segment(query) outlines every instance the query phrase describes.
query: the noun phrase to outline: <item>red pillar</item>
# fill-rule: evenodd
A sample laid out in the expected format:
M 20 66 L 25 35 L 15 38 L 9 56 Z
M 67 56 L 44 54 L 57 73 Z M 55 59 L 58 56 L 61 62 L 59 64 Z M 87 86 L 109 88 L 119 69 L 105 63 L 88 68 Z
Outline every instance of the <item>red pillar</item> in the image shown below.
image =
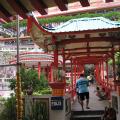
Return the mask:
M 47 80 L 49 80 L 49 76 L 50 68 L 47 64 L 46 70 L 46 74 Z
M 109 80 L 108 75 L 108 61 L 106 61 L 106 74 L 107 86 L 108 88 L 108 78 Z
M 99 64 L 96 64 L 95 67 L 95 74 L 96 80 L 98 83 L 100 79 L 99 78 L 100 73 L 99 72 Z
M 72 90 L 71 97 L 73 100 L 74 96 L 74 86 L 73 73 L 73 59 L 71 59 L 71 78 Z
M 102 72 L 103 76 L 102 74 L 103 80 L 104 83 L 104 61 L 102 61 Z
M 79 77 L 78 75 L 79 71 L 79 67 L 78 60 L 76 62 L 76 79 L 80 78 Z
M 81 70 L 81 66 L 79 62 L 78 65 L 79 63 L 78 68 L 78 79 L 80 76 Z
M 41 69 L 41 64 L 42 63 L 38 62 L 38 79 L 40 79 Z
M 79 65 L 79 76 L 80 78 L 80 74 L 84 72 L 84 65 Z
M 113 52 L 113 59 L 112 57 L 113 61 L 113 77 L 114 81 L 116 81 L 116 77 L 115 70 L 115 57 Z M 115 91 L 117 89 L 116 85 L 114 84 Z
M 52 72 L 53 70 L 53 80 L 54 82 L 58 80 L 57 69 L 58 71 L 58 49 L 56 44 L 56 40 L 55 36 L 52 36 L 52 42 L 53 46 L 51 47 L 53 47 L 54 57 L 54 63 L 52 67 L 53 68 Z
M 102 83 L 102 62 L 99 63 L 100 69 L 100 81 L 99 79 L 101 85 Z
M 113 53 L 113 74 L 114 80 L 116 80 L 115 67 L 115 57 Z
M 49 78 L 49 82 L 53 82 L 53 63 L 51 63 L 50 68 Z
M 74 60 L 74 87 L 76 83 L 76 60 Z
M 55 43 L 56 39 L 54 35 L 52 38 L 53 43 L 54 55 L 54 65 L 57 69 L 58 67 L 58 49 L 56 44 Z
M 52 95 L 55 96 L 64 96 L 65 94 L 65 88 L 66 84 L 62 81 L 58 80 L 58 48 L 56 43 L 56 39 L 55 36 L 52 36 L 52 44 L 54 55 L 54 62 L 52 70 L 53 76 L 53 81 L 48 84 L 51 86 L 52 90 Z
M 63 68 L 64 74 L 66 70 L 65 67 L 65 57 L 64 48 L 62 49 L 63 61 Z M 63 80 L 66 84 L 66 80 L 65 75 L 63 79 L 65 80 Z

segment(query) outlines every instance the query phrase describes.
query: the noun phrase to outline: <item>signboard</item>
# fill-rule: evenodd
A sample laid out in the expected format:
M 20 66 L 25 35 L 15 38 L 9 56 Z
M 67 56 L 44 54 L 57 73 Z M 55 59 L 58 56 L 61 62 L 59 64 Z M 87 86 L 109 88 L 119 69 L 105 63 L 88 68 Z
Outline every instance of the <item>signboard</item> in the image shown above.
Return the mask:
M 51 110 L 63 110 L 63 97 L 51 97 Z
M 52 89 L 52 95 L 55 96 L 64 96 L 65 94 L 65 90 L 63 89 Z

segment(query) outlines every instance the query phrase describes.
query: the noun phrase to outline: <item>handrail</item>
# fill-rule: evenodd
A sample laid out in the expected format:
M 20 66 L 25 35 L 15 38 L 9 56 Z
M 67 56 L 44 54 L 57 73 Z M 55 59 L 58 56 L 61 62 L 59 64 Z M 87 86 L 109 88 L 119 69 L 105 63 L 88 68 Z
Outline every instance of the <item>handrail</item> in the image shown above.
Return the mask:
M 115 90 L 115 86 L 114 83 L 109 81 L 108 84 L 106 80 L 101 80 L 100 82 L 99 80 L 99 84 L 103 87 L 101 88 L 104 88 L 106 95 L 107 93 L 108 98 L 110 98 L 110 92 Z

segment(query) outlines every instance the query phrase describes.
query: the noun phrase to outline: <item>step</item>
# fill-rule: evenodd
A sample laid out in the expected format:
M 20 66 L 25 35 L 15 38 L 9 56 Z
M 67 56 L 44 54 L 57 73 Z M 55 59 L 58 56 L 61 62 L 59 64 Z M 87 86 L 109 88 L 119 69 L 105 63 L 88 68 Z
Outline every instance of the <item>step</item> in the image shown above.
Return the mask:
M 76 115 L 78 116 L 73 116 L 71 120 L 101 120 L 101 115 Z
M 88 110 L 86 111 L 72 111 L 71 116 L 71 120 L 101 120 L 102 115 L 103 117 L 104 111 L 105 110 Z
M 104 110 L 90 110 L 86 111 L 72 111 L 72 115 L 100 115 L 104 114 Z

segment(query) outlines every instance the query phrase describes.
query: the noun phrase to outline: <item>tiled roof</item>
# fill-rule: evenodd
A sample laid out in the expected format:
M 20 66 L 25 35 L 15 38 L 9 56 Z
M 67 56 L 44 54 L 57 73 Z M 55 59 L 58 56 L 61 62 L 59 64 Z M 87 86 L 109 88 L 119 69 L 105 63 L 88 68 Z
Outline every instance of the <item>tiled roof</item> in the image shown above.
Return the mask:
M 66 32 L 71 32 L 82 31 L 91 30 L 106 29 L 116 28 L 120 28 L 120 22 L 112 21 L 108 19 L 101 17 L 95 17 L 93 18 L 85 18 L 73 19 L 66 22 L 62 24 L 61 25 L 51 29 L 50 28 L 48 29 L 46 28 L 47 31 L 55 33 Z

